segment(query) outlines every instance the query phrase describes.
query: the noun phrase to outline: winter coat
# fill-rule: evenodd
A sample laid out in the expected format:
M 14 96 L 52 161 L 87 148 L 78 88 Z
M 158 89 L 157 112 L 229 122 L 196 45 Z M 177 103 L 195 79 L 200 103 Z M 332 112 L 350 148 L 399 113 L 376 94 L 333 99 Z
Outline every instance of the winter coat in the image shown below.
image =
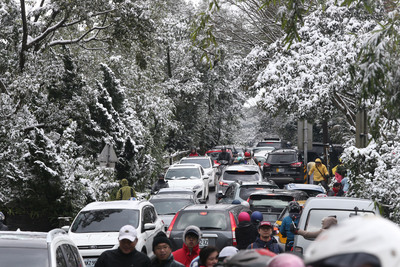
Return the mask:
M 168 259 L 164 261 L 160 262 L 157 258 L 154 258 L 151 263 L 151 266 L 154 267 L 184 267 L 184 265 L 176 261 L 171 253 Z
M 296 226 L 297 227 L 299 220 L 299 216 L 293 221 L 292 217 L 289 215 L 290 216 L 286 216 L 282 221 L 282 223 L 279 229 L 280 233 L 284 236 L 286 235 L 287 239 L 287 242 L 293 241 L 294 239 L 294 234 L 290 229 L 290 225 L 294 222 Z
M 337 223 L 337 219 L 333 217 L 325 217 L 323 220 L 322 224 L 322 228 L 316 231 L 310 232 L 311 231 L 306 231 L 299 229 L 297 232 L 298 235 L 301 235 L 306 238 L 315 238 L 321 233 L 327 229 L 329 229 L 332 225 L 336 225 Z
M 195 153 L 191 153 L 190 152 L 189 157 L 198 156 L 200 155 L 196 152 Z
M 154 183 L 151 190 L 151 194 L 154 194 L 162 188 L 169 188 L 169 186 L 168 182 L 163 179 L 158 179 L 158 181 Z
M 192 260 L 198 256 L 199 256 L 200 250 L 198 243 L 191 251 L 190 251 L 186 244 L 184 243 L 182 248 L 177 250 L 173 252 L 172 253 L 175 260 L 181 263 L 187 267 L 189 267 Z
M 151 266 L 151 262 L 148 256 L 136 250 L 128 254 L 124 254 L 119 248 L 112 250 L 107 250 L 102 253 L 96 262 L 95 267 L 116 267 L 114 266 L 123 267 L 129 267 L 133 266 L 138 267 L 147 267 Z
M 8 231 L 9 229 L 7 225 L 5 225 L 1 220 L 0 223 L 0 231 Z
M 329 173 L 325 165 L 323 164 L 321 164 L 318 168 L 316 163 L 311 169 L 309 172 L 309 175 L 314 174 L 314 176 L 313 180 L 317 182 L 325 180 L 324 176 L 323 175 L 327 176 Z
M 278 254 L 284 252 L 282 248 L 279 245 L 276 239 L 273 237 L 268 241 L 266 242 L 262 240 L 258 237 L 254 243 L 251 244 L 246 248 L 249 249 L 265 248 L 276 254 Z
M 219 154 L 217 160 L 218 161 L 219 161 L 223 160 L 228 161 L 229 164 L 231 160 L 231 156 L 230 153 L 226 152 L 222 152 L 220 153 Z
M 246 249 L 251 243 L 255 241 L 258 235 L 257 229 L 256 228 L 254 224 L 248 221 L 243 221 L 238 224 L 238 225 L 235 230 L 235 233 L 237 244 L 236 248 L 241 249 Z
M 116 200 L 128 200 L 132 197 L 137 197 L 134 189 L 128 185 L 128 180 L 126 179 L 122 179 L 121 182 L 122 187 L 118 190 L 116 197 Z

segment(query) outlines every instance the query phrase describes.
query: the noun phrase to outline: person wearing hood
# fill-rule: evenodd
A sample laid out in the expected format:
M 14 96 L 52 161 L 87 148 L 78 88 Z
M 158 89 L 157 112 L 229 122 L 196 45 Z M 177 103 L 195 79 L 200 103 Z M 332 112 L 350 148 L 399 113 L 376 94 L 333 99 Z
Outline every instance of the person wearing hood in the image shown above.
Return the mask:
M 258 229 L 259 237 L 256 238 L 255 242 L 251 243 L 247 248 L 248 249 L 253 249 L 262 248 L 267 249 L 272 252 L 276 254 L 279 254 L 284 252 L 282 248 L 279 245 L 277 241 L 272 235 L 273 231 L 273 227 L 271 223 L 268 221 L 262 221 L 259 226 Z
M 187 227 L 186 228 L 183 233 L 183 247 L 173 252 L 172 253 L 175 260 L 181 263 L 187 267 L 189 267 L 192 260 L 198 256 L 200 252 L 199 243 L 201 236 L 201 231 L 197 226 L 191 225 Z
M 290 227 L 294 229 L 291 231 L 296 235 L 301 235 L 306 238 L 315 238 L 321 233 L 326 230 L 335 225 L 337 225 L 337 221 L 336 216 L 327 216 L 329 217 L 324 217 L 321 222 L 322 226 L 322 228 L 316 231 L 307 231 L 292 227 L 292 226 Z
M 7 225 L 5 224 L 4 223 L 5 219 L 5 215 L 0 211 L 0 231 L 8 231 L 9 229 Z
M 236 248 L 241 249 L 246 249 L 250 244 L 256 240 L 257 236 L 257 229 L 256 227 L 251 221 L 250 215 L 246 212 L 242 212 L 238 215 L 238 219 L 239 223 L 235 230 L 235 233 L 237 244 Z
M 135 190 L 134 191 L 133 187 L 130 187 L 127 179 L 122 179 L 121 182 L 121 186 L 122 186 L 118 191 L 116 196 L 116 200 L 128 200 L 132 197 L 137 198 Z
M 155 257 L 152 261 L 151 264 L 152 267 L 182 267 L 184 266 L 180 263 L 174 260 L 174 258 L 172 254 L 172 248 L 171 241 L 169 240 L 164 232 L 160 232 L 154 237 L 152 246 Z
M 159 173 L 157 182 L 154 183 L 151 189 L 151 194 L 154 194 L 160 190 L 160 189 L 165 188 L 169 188 L 169 185 L 167 181 L 165 180 L 164 173 Z

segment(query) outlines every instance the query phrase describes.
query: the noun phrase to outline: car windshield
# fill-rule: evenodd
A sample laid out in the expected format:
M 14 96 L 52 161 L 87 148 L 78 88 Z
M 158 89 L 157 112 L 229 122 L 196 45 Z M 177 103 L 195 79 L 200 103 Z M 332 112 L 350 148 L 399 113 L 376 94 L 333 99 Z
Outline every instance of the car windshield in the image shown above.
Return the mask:
M 43 248 L 30 248 L 26 247 L 22 248 L 10 247 L 0 247 L 0 266 L 24 266 L 28 265 L 34 267 L 45 267 L 49 266 L 48 257 L 48 253 L 47 249 Z
M 203 159 L 194 157 L 192 158 L 183 159 L 179 162 L 182 163 L 194 163 L 199 164 L 204 168 L 212 168 L 211 163 L 209 159 Z
M 274 147 L 276 149 L 283 147 L 282 146 L 281 142 L 271 142 L 265 141 L 267 142 L 259 142 L 257 145 L 257 147 L 263 147 L 267 146 L 270 147 Z
M 188 205 L 194 204 L 194 199 L 151 199 L 150 202 L 154 205 L 156 210 L 159 215 L 175 215 L 177 211 L 178 211 L 182 208 Z
M 109 232 L 119 232 L 120 228 L 125 225 L 129 224 L 137 228 L 139 224 L 139 210 L 127 209 L 105 209 L 103 210 L 97 210 L 83 211 L 79 213 L 76 219 L 71 227 L 71 231 L 77 233 Z
M 272 188 L 278 188 L 278 186 L 274 185 L 253 185 L 251 186 L 242 186 L 240 189 L 239 193 L 239 197 L 242 199 L 247 200 L 251 193 L 256 192 L 254 191 L 260 190 Z
M 212 160 L 216 160 L 221 152 L 211 152 L 206 154 L 208 155 L 208 156 L 212 158 Z
M 266 162 L 271 164 L 290 163 L 296 162 L 297 160 L 296 155 L 293 153 L 288 153 L 284 154 L 269 154 L 267 158 Z
M 264 147 L 258 147 L 254 149 L 253 148 L 253 153 L 255 154 L 260 152 L 264 152 L 267 153 L 271 151 L 275 150 L 275 148 L 270 146 L 266 146 Z
M 236 180 L 241 181 L 259 181 L 261 178 L 259 172 L 255 171 L 230 171 L 228 170 L 223 173 L 223 180 L 227 180 L 234 181 Z
M 165 179 L 169 179 L 173 180 L 175 179 L 190 178 L 200 178 L 201 176 L 201 175 L 198 168 L 177 168 L 175 169 L 169 169 L 166 174 L 165 177 Z
M 277 211 L 281 212 L 288 204 L 289 202 L 294 200 L 294 198 L 290 196 L 276 196 L 272 195 L 268 196 L 255 195 L 257 196 L 252 196 L 249 201 L 250 206 L 251 210 L 256 211 L 264 211 L 273 209 L 273 211 Z
M 194 225 L 198 227 L 202 230 L 218 230 L 227 231 L 230 225 L 228 216 L 226 211 L 188 211 L 184 212 L 181 212 L 180 216 L 177 219 L 174 225 L 174 230 L 183 231 L 187 226 Z

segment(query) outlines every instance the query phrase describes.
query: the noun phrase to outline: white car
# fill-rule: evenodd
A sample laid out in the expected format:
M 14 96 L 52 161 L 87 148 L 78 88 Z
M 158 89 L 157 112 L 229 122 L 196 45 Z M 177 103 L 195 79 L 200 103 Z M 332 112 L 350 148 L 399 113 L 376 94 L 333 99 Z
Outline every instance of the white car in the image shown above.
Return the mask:
M 160 231 L 164 231 L 164 223 L 158 215 L 153 205 L 149 201 L 126 200 L 120 201 L 94 202 L 89 204 L 82 209 L 75 218 L 71 226 L 64 226 L 63 229 L 68 229 L 68 233 L 70 237 L 76 244 L 84 260 L 86 266 L 94 266 L 100 254 L 106 250 L 116 249 L 119 245 L 118 237 L 120 228 L 125 225 L 133 225 L 137 230 L 138 235 L 137 237 L 138 241 L 135 248 L 151 257 L 153 256 L 152 245 L 154 236 Z
M 167 171 L 165 175 L 165 179 L 168 183 L 170 188 L 183 188 L 192 190 L 200 203 L 205 203 L 209 196 L 209 177 L 205 173 L 203 167 L 199 164 L 193 164 L 184 163 L 180 164 L 175 164 L 170 166 Z
M 199 156 L 195 157 L 185 157 L 180 160 L 180 163 L 195 163 L 200 164 L 203 168 L 205 173 L 209 178 L 208 183 L 210 188 L 211 188 L 215 189 L 216 183 L 216 179 L 217 165 L 214 165 L 214 162 L 210 157 L 206 156 Z

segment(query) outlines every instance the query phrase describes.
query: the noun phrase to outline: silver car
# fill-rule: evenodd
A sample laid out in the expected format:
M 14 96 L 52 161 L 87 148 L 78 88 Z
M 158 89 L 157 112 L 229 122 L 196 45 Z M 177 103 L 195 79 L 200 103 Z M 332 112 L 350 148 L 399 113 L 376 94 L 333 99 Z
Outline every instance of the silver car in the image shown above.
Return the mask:
M 263 176 L 258 165 L 253 165 L 239 164 L 237 165 L 230 165 L 225 168 L 222 173 L 219 179 L 217 186 L 217 192 L 224 194 L 229 185 L 230 184 L 235 181 L 256 181 L 263 182 Z

